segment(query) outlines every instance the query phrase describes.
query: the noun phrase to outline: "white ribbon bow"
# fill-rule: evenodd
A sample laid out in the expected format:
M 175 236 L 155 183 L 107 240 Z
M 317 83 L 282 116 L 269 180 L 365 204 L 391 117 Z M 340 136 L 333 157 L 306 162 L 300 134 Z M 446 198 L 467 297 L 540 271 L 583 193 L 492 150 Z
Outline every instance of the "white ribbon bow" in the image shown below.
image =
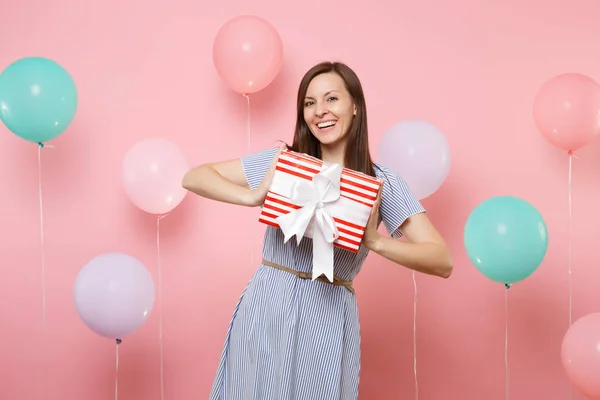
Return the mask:
M 313 177 L 312 181 L 300 179 L 293 184 L 291 191 L 291 200 L 302 207 L 284 215 L 279 216 L 276 220 L 284 234 L 284 243 L 296 234 L 298 245 L 312 220 L 312 227 L 307 236 L 312 237 L 313 243 L 313 263 L 312 280 L 316 279 L 323 274 L 333 283 L 334 277 L 333 242 L 340 236 L 332 216 L 325 209 L 325 204 L 337 201 L 340 196 L 340 182 L 342 171 L 341 165 L 324 163 L 321 171 Z

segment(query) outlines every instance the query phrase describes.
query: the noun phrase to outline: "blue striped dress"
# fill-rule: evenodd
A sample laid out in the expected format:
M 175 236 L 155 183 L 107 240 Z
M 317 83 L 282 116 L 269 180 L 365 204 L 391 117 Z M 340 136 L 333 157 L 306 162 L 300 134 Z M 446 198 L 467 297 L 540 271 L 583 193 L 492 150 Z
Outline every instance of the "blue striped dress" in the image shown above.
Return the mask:
M 235 308 L 210 395 L 209 400 L 354 400 L 358 398 L 360 363 L 360 331 L 356 296 L 342 286 L 335 286 L 325 282 L 303 279 L 284 271 L 261 264 L 244 290 Z M 392 237 L 400 237 L 399 226 L 411 215 L 425 211 L 419 201 L 414 197 L 401 177 L 384 167 L 376 165 L 376 175 L 384 180 L 380 209 L 380 219 Z M 285 243 L 281 230 L 267 225 L 263 247 L 263 258 L 273 263 L 304 272 L 312 273 L 312 239 L 303 238 L 298 247 L 295 236 Z M 242 163 L 249 186 L 254 189 L 259 186 L 278 149 L 272 148 L 242 157 Z M 345 280 L 352 280 L 357 276 L 368 253 L 363 245 L 357 253 L 334 247 L 335 274 Z

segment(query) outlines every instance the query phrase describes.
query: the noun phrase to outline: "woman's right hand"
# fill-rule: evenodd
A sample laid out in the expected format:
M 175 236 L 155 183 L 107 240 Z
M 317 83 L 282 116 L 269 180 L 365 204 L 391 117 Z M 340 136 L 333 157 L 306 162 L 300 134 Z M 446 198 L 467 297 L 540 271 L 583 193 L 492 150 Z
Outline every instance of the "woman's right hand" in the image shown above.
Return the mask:
M 250 202 L 249 202 L 251 206 L 262 206 L 269 191 L 271 184 L 275 171 L 277 162 L 279 155 L 282 150 L 286 149 L 286 146 L 283 142 L 279 147 L 279 148 L 272 161 L 269 169 L 266 173 L 264 177 L 259 186 L 255 189 L 251 191 L 250 198 Z

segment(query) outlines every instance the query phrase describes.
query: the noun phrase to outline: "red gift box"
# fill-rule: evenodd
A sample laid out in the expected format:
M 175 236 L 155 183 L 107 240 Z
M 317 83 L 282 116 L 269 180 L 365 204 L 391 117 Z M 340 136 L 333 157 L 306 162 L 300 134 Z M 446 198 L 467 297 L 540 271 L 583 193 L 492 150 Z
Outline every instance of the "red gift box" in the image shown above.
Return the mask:
M 383 183 L 381 179 L 348 169 L 335 164 L 325 163 L 317 158 L 283 149 L 279 154 L 274 175 L 259 218 L 260 222 L 284 229 L 281 217 L 286 216 L 286 225 L 307 225 L 305 230 L 299 229 L 303 236 L 315 238 L 314 224 L 324 225 L 328 241 L 335 246 L 354 252 L 358 252 L 365 228 L 378 193 Z M 328 221 L 334 223 L 337 237 L 332 242 L 331 233 L 327 226 Z M 298 234 L 298 230 L 287 227 L 284 231 L 288 237 Z M 323 252 L 323 248 L 314 250 Z M 323 190 L 328 191 L 323 197 Z

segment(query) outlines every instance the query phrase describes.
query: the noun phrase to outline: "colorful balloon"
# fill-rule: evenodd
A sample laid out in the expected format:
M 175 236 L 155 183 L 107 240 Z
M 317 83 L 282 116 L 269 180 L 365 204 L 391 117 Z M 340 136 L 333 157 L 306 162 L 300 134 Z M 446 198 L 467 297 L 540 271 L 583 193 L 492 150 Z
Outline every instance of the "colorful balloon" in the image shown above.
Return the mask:
M 417 120 L 410 120 L 396 124 L 384 134 L 378 145 L 377 162 L 393 170 L 403 178 L 415 196 L 420 200 L 429 196 L 438 190 L 445 180 L 449 172 L 451 159 L 450 149 L 445 137 L 437 128 L 428 122 Z
M 182 186 L 182 179 L 189 169 L 189 165 L 180 149 L 170 141 L 160 138 L 152 138 L 143 140 L 135 144 L 125 155 L 122 166 L 122 181 L 126 194 L 132 203 L 142 210 L 152 214 L 163 215 L 171 211 L 181 203 L 188 192 Z
M 155 291 L 153 279 L 147 269 L 136 259 L 128 255 L 120 253 L 108 253 L 97 256 L 82 268 L 75 281 L 74 290 L 74 301 L 77 312 L 84 323 L 93 331 L 102 336 L 114 339 L 121 339 L 133 333 L 141 327 L 149 317 L 153 308 L 155 297 Z
M 575 387 L 590 400 L 600 400 L 600 313 L 591 313 L 577 320 L 570 326 L 563 339 L 561 350 L 561 358 L 562 364 L 568 378 Z
M 553 145 L 558 148 L 569 151 L 575 151 L 590 143 L 600 132 L 600 85 L 588 76 L 577 73 L 565 73 L 548 80 L 539 90 L 534 101 L 533 113 L 536 126 L 544 138 Z
M 283 59 L 283 44 L 277 31 L 270 23 L 260 17 L 249 15 L 244 15 L 232 19 L 222 26 L 216 36 L 213 46 L 213 59 L 215 67 L 219 75 L 231 89 L 241 94 L 249 94 L 257 92 L 268 86 L 275 78 L 281 70 Z
M 546 225 L 542 216 L 534 206 L 522 199 L 511 196 L 498 196 L 486 200 L 480 204 L 472 211 L 467 220 L 464 231 L 464 243 L 469 259 L 480 272 L 490 279 L 500 283 L 509 284 L 521 281 L 528 277 L 539 267 L 545 256 L 548 245 L 548 234 Z
M 75 116 L 78 105 L 78 95 L 75 83 L 72 77 L 61 65 L 49 59 L 40 57 L 27 57 L 16 61 L 8 66 L 0 75 L 0 118 L 9 130 L 23 139 L 36 143 L 45 143 L 59 136 L 69 127 Z

